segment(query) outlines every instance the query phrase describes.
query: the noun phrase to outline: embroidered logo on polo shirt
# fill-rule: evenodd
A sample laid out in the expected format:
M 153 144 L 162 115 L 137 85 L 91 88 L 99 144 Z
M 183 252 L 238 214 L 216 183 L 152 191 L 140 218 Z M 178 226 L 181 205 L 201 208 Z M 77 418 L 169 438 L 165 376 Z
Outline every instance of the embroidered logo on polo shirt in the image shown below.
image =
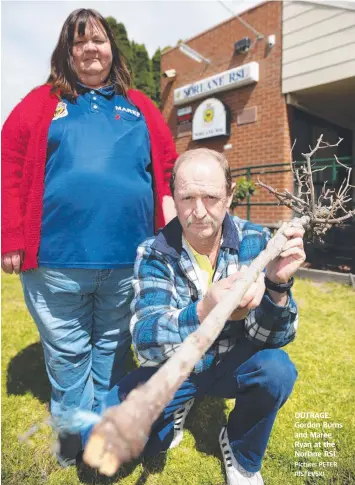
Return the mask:
M 68 115 L 67 106 L 66 102 L 60 101 L 57 105 L 53 118 L 53 120 L 58 120 L 56 119 L 62 118 Z
M 137 118 L 140 117 L 140 112 L 133 109 L 123 107 L 119 106 L 115 106 L 116 113 L 117 112 L 122 113 L 126 113 L 131 114 L 137 117 Z

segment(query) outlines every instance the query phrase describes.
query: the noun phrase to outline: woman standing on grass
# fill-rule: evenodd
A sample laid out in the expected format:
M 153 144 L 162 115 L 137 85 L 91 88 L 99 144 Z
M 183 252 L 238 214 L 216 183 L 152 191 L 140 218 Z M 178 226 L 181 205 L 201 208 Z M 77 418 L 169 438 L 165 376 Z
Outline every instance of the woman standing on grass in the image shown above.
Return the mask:
M 118 382 L 125 372 L 123 362 L 131 342 L 129 330 L 130 306 L 132 295 L 131 280 L 136 249 L 141 242 L 174 216 L 168 184 L 172 167 L 177 155 L 171 135 L 159 111 L 145 95 L 129 88 L 131 79 L 108 24 L 98 12 L 88 9 L 79 9 L 70 14 L 64 24 L 51 59 L 51 72 L 47 83 L 31 91 L 14 109 L 4 125 L 2 135 L 2 269 L 8 273 L 20 273 L 27 306 L 38 327 L 44 351 L 47 373 L 52 387 L 51 412 L 55 418 L 74 408 L 94 410 L 110 388 L 112 382 Z M 69 458 L 70 452 L 62 451 L 63 456 Z

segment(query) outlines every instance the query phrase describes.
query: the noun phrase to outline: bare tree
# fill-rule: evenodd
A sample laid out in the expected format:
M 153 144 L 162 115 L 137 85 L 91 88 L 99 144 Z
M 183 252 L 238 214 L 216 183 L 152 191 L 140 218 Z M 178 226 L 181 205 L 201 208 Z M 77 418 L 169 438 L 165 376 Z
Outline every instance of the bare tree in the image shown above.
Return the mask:
M 307 161 L 301 167 L 297 168 L 296 162 L 290 161 L 292 171 L 294 175 L 296 184 L 296 196 L 287 190 L 280 192 L 260 181 L 257 183 L 271 193 L 279 200 L 281 204 L 286 206 L 293 210 L 298 216 L 307 216 L 309 220 L 304 227 L 309 230 L 311 236 L 319 237 L 327 232 L 333 224 L 341 223 L 355 215 L 355 211 L 347 211 L 345 205 L 352 200 L 351 191 L 354 187 L 350 184 L 351 168 L 341 163 L 335 155 L 336 163 L 346 169 L 347 175 L 343 181 L 338 191 L 326 187 L 327 182 L 325 182 L 318 200 L 316 200 L 313 179 L 313 174 L 326 168 L 315 169 L 315 163 L 312 163 L 312 156 L 319 150 L 323 148 L 336 147 L 342 142 L 341 137 L 336 144 L 330 145 L 322 140 L 323 134 L 318 139 L 316 146 L 308 153 L 302 154 Z
M 101 421 L 94 428 L 84 452 L 84 461 L 105 475 L 112 476 L 123 463 L 137 457 L 141 452 L 148 439 L 152 425 L 172 398 L 178 389 L 192 371 L 195 365 L 217 338 L 228 318 L 241 301 L 244 294 L 270 261 L 274 259 L 280 254 L 287 239 L 283 232 L 289 227 L 302 226 L 311 234 L 318 236 L 324 234 L 333 224 L 341 222 L 355 215 L 355 210 L 347 211 L 344 205 L 351 200 L 350 193 L 351 188 L 350 181 L 351 169 L 342 164 L 336 159 L 338 164 L 347 169 L 347 176 L 338 191 L 327 189 L 325 183 L 321 194 L 316 201 L 312 175 L 317 170 L 311 159 L 318 150 L 327 147 L 337 146 L 341 140 L 335 145 L 324 143 L 321 135 L 315 147 L 305 154 L 305 164 L 299 168 L 291 161 L 291 169 L 294 174 L 297 188 L 295 195 L 286 190 L 280 192 L 261 182 L 259 184 L 273 194 L 281 203 L 294 211 L 298 215 L 289 222 L 283 223 L 266 247 L 252 263 L 242 279 L 236 281 L 223 300 L 217 304 L 197 330 L 186 338 L 177 351 L 146 383 L 132 391 L 122 403 L 106 410 Z

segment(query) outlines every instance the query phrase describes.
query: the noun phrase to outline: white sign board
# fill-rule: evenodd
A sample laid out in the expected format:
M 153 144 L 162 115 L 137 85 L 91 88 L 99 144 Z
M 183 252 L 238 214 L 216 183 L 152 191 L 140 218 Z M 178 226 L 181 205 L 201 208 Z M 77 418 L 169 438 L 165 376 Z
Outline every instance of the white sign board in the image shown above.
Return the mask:
M 225 105 L 219 100 L 215 98 L 209 98 L 201 103 L 197 108 L 194 114 L 192 124 L 192 139 L 197 140 L 224 135 L 229 135 L 230 123 L 228 114 Z
M 259 65 L 256 61 L 250 63 L 236 67 L 218 74 L 209 77 L 188 85 L 178 88 L 174 90 L 174 104 L 179 105 L 197 99 L 202 98 L 211 94 L 222 91 L 234 88 L 238 88 L 259 81 Z
M 192 113 L 192 106 L 188 106 L 188 107 L 178 109 L 177 112 L 177 116 L 184 116 L 184 115 Z

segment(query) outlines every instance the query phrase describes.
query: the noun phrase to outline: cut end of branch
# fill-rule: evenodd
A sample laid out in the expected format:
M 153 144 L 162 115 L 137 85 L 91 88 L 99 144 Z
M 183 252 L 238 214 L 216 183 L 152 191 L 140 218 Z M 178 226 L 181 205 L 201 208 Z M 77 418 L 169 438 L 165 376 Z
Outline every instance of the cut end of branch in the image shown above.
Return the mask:
M 84 451 L 83 458 L 84 462 L 93 468 L 96 468 L 100 467 L 105 453 L 105 438 L 97 434 L 91 436 L 86 446 Z
M 119 468 L 120 464 L 117 457 L 113 452 L 106 450 L 105 439 L 104 437 L 97 434 L 91 436 L 87 445 L 84 452 L 83 457 L 84 462 L 93 468 L 98 468 L 99 472 L 104 475 L 112 477 L 116 473 Z
M 99 472 L 104 475 L 111 477 L 116 473 L 120 465 L 116 457 L 113 453 L 109 452 L 106 452 L 103 457 L 101 466 L 99 468 Z

